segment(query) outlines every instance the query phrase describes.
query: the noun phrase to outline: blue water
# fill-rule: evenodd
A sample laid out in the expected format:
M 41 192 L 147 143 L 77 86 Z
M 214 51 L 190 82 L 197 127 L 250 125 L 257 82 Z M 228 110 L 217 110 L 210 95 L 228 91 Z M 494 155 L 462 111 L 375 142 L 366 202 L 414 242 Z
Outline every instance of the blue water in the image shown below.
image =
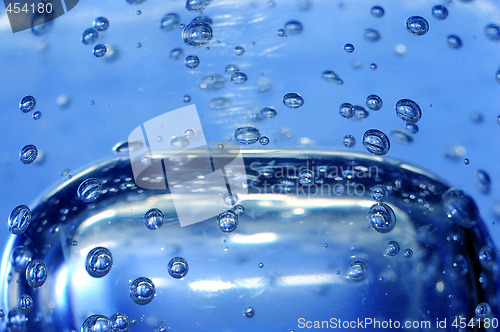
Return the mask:
M 184 44 L 180 27 L 170 31 L 160 29 L 161 18 L 168 13 L 178 13 L 181 23 L 187 24 L 199 14 L 186 11 L 183 1 L 149 0 L 137 5 L 122 1 L 81 2 L 68 13 L 56 19 L 46 34 L 36 35 L 29 30 L 12 34 L 5 11 L 0 11 L 0 55 L 4 80 L 1 88 L 0 177 L 0 214 L 6 219 L 16 206 L 26 204 L 33 208 L 38 197 L 85 166 L 112 155 L 111 147 L 127 138 L 129 133 L 141 123 L 166 112 L 186 105 L 185 95 L 197 106 L 207 140 L 217 142 L 234 141 L 235 129 L 251 125 L 270 140 L 265 147 L 258 142 L 241 147 L 248 150 L 263 149 L 271 151 L 292 148 L 301 152 L 313 149 L 349 151 L 367 154 L 361 138 L 368 129 L 379 129 L 389 136 L 391 145 L 386 157 L 401 160 L 430 171 L 451 185 L 462 189 L 474 198 L 487 229 L 483 237 L 495 242 L 499 240 L 498 215 L 500 195 L 498 181 L 500 135 L 497 121 L 500 85 L 495 79 L 500 43 L 486 37 L 485 28 L 490 23 L 500 24 L 500 3 L 496 1 L 444 1 L 450 15 L 442 20 L 432 16 L 431 9 L 439 2 L 429 1 L 354 1 L 246 1 L 231 2 L 214 0 L 202 13 L 212 18 L 213 40 L 205 46 L 194 48 Z M 411 144 L 400 143 L 389 134 L 394 129 L 405 130 L 405 124 L 396 114 L 394 107 L 399 99 L 410 99 L 418 103 L 423 113 Z M 101 15 L 110 21 L 110 27 L 101 33 L 96 43 L 109 45 L 115 56 L 98 58 L 93 55 L 94 45 L 84 45 L 81 40 L 82 33 Z M 384 105 L 378 112 L 369 110 L 369 117 L 359 120 L 341 118 L 337 111 L 342 103 L 364 106 L 368 95 L 379 95 Z M 234 309 L 244 324 L 258 324 L 259 309 L 255 304 L 242 304 Z M 409 33 L 405 23 L 410 16 L 423 16 L 429 24 L 429 32 L 420 36 Z M 216 91 L 200 88 L 201 79 L 212 72 L 224 77 L 224 86 Z M 29 143 L 38 147 L 38 157 L 34 163 L 25 166 L 19 159 L 19 151 Z M 228 64 L 235 64 L 249 78 L 242 84 L 234 84 L 224 70 Z M 304 99 L 304 106 L 293 109 L 283 105 L 283 95 L 298 92 Z M 478 169 L 484 169 L 492 179 L 491 189 L 487 195 L 477 184 Z M 304 29 L 298 33 L 287 32 L 287 37 L 279 37 L 277 31 L 293 20 L 299 21 Z M 19 111 L 19 103 L 24 96 L 36 97 L 36 108 L 30 114 Z M 453 144 L 463 146 L 464 152 L 455 160 L 445 157 L 444 151 Z M 210 109 L 211 100 L 224 96 L 231 105 L 223 110 Z M 327 70 L 335 71 L 343 81 L 342 85 L 327 81 L 320 75 Z M 255 115 L 269 105 L 277 110 L 276 117 L 257 119 Z M 197 55 L 201 62 L 194 70 L 184 66 L 184 57 Z M 381 39 L 375 42 L 364 39 L 365 29 L 376 29 Z M 447 44 L 448 35 L 459 35 L 463 45 L 456 49 Z M 341 140 L 348 133 L 357 139 L 354 148 L 346 148 Z M 373 4 L 384 7 L 384 15 L 376 18 L 371 12 Z M 174 48 L 183 49 L 183 57 L 174 61 L 169 55 Z M 255 307 L 255 316 L 251 318 L 241 316 L 247 306 Z M 8 227 L 0 233 L 0 243 L 8 244 Z M 483 122 L 470 120 L 475 111 L 482 113 Z M 79 330 L 83 316 L 96 312 L 88 312 L 73 319 Z M 63 95 L 70 99 L 65 107 L 55 101 Z M 348 54 L 343 48 L 348 42 L 354 45 L 354 51 Z M 237 46 L 243 46 L 246 52 L 239 56 L 234 53 Z M 4 293 L 0 307 L 8 311 L 7 300 Z M 34 111 L 41 111 L 42 117 L 35 121 L 32 117 Z M 36 316 L 37 303 L 29 315 Z M 378 66 L 376 70 L 369 69 L 372 62 Z M 290 322 L 288 329 L 298 328 Z M 414 250 L 413 258 L 421 256 Z

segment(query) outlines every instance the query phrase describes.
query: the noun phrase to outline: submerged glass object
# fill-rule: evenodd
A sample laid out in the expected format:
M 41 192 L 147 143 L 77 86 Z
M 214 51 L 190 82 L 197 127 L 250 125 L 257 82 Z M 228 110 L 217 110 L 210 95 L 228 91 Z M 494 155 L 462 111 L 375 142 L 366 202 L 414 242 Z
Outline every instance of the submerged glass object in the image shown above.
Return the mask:
M 174 203 L 168 190 L 146 190 L 133 185 L 123 187 L 115 180 L 133 178 L 128 157 L 121 155 L 99 163 L 74 175 L 33 205 L 31 223 L 22 235 L 12 236 L 4 255 L 1 269 L 2 303 L 7 318 L 0 320 L 0 328 L 16 326 L 12 331 L 93 331 L 97 328 L 129 330 L 150 331 L 166 325 L 173 331 L 196 331 L 201 326 L 210 326 L 217 330 L 247 331 L 257 318 L 266 331 L 297 330 L 295 313 L 317 312 L 318 317 L 330 317 L 333 306 L 336 314 L 346 320 L 364 316 L 403 321 L 410 317 L 416 320 L 452 319 L 457 316 L 490 313 L 497 316 L 498 264 L 496 250 L 470 197 L 429 174 L 412 166 L 374 156 L 340 152 L 268 150 L 243 152 L 248 180 L 248 194 L 238 196 L 238 227 L 229 232 L 221 231 L 218 216 L 181 228 L 174 210 L 179 204 L 204 209 L 208 202 L 198 202 L 188 193 Z M 102 193 L 89 204 L 78 197 L 78 188 L 85 179 L 99 179 Z M 184 172 L 196 175 L 197 150 L 191 150 L 164 167 L 176 168 L 181 159 Z M 144 226 L 145 213 L 158 208 L 164 216 L 164 224 L 153 231 Z M 24 293 L 33 300 L 33 309 L 28 315 L 18 310 L 19 298 Z M 381 204 L 372 198 L 374 186 L 383 186 L 387 192 Z M 88 259 L 91 250 L 103 252 L 104 261 Z M 97 278 L 87 273 L 89 264 L 104 272 Z M 199 190 L 214 181 L 209 178 L 198 178 Z M 304 172 L 315 180 L 304 182 Z M 478 287 L 476 283 L 480 279 L 489 281 Z M 394 310 L 393 303 L 406 303 Z M 219 153 L 231 153 L 228 147 Z M 167 160 L 159 154 L 152 157 Z

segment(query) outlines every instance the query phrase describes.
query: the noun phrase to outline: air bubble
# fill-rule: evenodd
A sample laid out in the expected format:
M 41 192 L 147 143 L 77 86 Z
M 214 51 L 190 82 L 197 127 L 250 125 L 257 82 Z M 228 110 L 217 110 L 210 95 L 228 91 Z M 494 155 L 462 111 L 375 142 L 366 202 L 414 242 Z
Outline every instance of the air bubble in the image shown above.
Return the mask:
M 192 22 L 203 22 L 207 24 L 212 25 L 212 23 L 213 23 L 211 18 L 207 16 L 203 15 L 201 16 L 199 16 L 193 19 Z
M 107 248 L 101 247 L 96 247 L 91 250 L 88 254 L 86 260 L 85 266 L 87 273 L 91 276 L 95 278 L 101 278 L 107 275 L 111 269 L 113 264 L 113 260 L 111 252 Z
M 137 304 L 141 305 L 145 305 L 149 303 L 155 298 L 156 288 L 153 282 L 149 278 L 143 277 L 139 277 L 133 281 L 130 287 L 130 296 L 133 301 Z
M 301 22 L 294 20 L 287 22 L 284 27 L 287 34 L 291 35 L 295 35 L 301 33 L 303 30 L 303 26 Z
M 237 141 L 242 144 L 249 145 L 247 144 L 252 144 L 258 141 L 261 136 L 259 130 L 256 128 L 251 126 L 247 126 L 245 127 L 241 127 L 235 130 L 234 136 L 236 140 Z
M 479 212 L 475 202 L 471 197 L 467 195 L 462 191 L 454 188 L 451 188 L 442 195 L 443 203 L 443 207 L 446 217 L 459 226 L 466 228 L 471 228 L 475 226 L 478 221 L 479 217 Z
M 99 32 L 94 28 L 89 28 L 85 30 L 82 35 L 82 42 L 86 45 L 88 45 L 92 44 L 97 41 L 97 40 L 99 36 Z
M 189 55 L 191 56 L 187 56 L 185 60 L 185 66 L 191 69 L 193 69 L 197 67 L 199 65 L 200 61 L 199 57 L 194 55 Z
M 448 11 L 446 7 L 441 5 L 437 5 L 433 7 L 432 8 L 432 14 L 436 19 L 443 20 L 447 18 L 448 16 Z
M 238 56 L 240 56 L 244 54 L 245 52 L 245 48 L 242 46 L 237 46 L 236 48 L 235 46 L 234 53 Z
M 210 4 L 212 0 L 187 0 L 185 6 L 186 9 L 191 12 L 197 12 L 202 11 L 207 8 Z
M 180 48 L 175 48 L 173 49 L 172 49 L 169 56 L 171 60 L 177 60 L 183 57 L 184 53 L 182 49 Z
M 174 257 L 169 261 L 168 266 L 168 271 L 170 275 L 174 278 L 178 279 L 182 278 L 187 275 L 187 274 L 189 270 L 189 266 L 187 260 L 182 257 Z
M 26 246 L 18 246 L 14 248 L 14 249 L 11 256 L 10 261 L 13 267 L 16 272 L 24 273 L 28 264 L 30 263 L 34 254 L 31 248 Z
M 380 110 L 383 105 L 382 99 L 379 96 L 375 95 L 369 95 L 366 99 L 366 105 L 369 109 L 374 110 Z
M 353 44 L 349 43 L 348 43 L 344 45 L 344 49 L 347 53 L 351 53 L 354 52 L 355 49 Z
M 409 123 L 406 124 L 406 129 L 409 133 L 414 134 L 418 133 L 419 129 L 418 125 Z
M 98 179 L 94 178 L 90 178 L 83 181 L 79 186 L 77 190 L 77 194 L 80 199 L 85 202 L 92 202 L 96 200 L 101 194 L 101 190 L 102 186 L 100 181 Z
M 373 29 L 366 29 L 364 32 L 364 36 L 365 40 L 372 42 L 375 42 L 381 39 L 380 34 L 377 30 Z
M 385 15 L 385 10 L 380 6 L 374 6 L 371 8 L 371 12 L 372 16 L 379 18 Z
M 285 29 L 278 29 L 277 34 L 279 37 L 284 37 L 286 36 L 286 32 Z
M 268 145 L 270 141 L 268 137 L 264 136 L 263 136 L 259 139 L 259 143 L 262 145 Z
M 205 45 L 211 41 L 213 37 L 213 33 L 212 29 L 210 25 L 204 22 L 192 22 L 187 25 L 184 29 L 182 34 L 184 42 L 188 45 L 192 47 L 199 47 Z
M 346 118 L 350 118 L 353 116 L 354 116 L 355 111 L 354 110 L 354 106 L 348 103 L 344 103 L 340 105 L 339 109 L 339 113 L 342 117 Z
M 244 213 L 245 209 L 245 207 L 243 205 L 239 204 L 235 206 L 234 207 L 233 209 L 234 211 L 238 216 Z
M 360 260 L 354 260 L 350 265 L 348 269 L 347 278 L 354 281 L 358 282 L 363 280 L 366 278 L 368 269 L 366 263 Z
M 234 72 L 231 77 L 231 81 L 236 84 L 242 84 L 246 82 L 247 80 L 247 76 L 245 73 L 238 71 L 236 72 Z
M 266 118 L 269 119 L 275 117 L 277 114 L 276 110 L 274 108 L 270 107 L 265 107 L 261 109 L 260 113 L 262 118 Z
M 409 248 L 405 250 L 404 253 L 404 257 L 408 259 L 412 257 L 413 255 L 413 250 Z
M 371 196 L 375 201 L 380 202 L 384 201 L 387 198 L 388 194 L 386 187 L 383 185 L 379 184 L 374 186 L 371 188 Z
M 483 194 L 487 194 L 490 192 L 491 188 L 491 179 L 489 175 L 485 170 L 479 169 L 476 173 L 478 187 Z
M 9 231 L 13 234 L 17 235 L 23 233 L 28 227 L 31 221 L 31 211 L 28 206 L 24 205 L 20 205 L 15 207 L 11 213 L 8 220 Z
M 488 24 L 485 28 L 485 34 L 488 39 L 492 41 L 500 41 L 500 26 L 496 24 L 490 23 L 492 24 Z
M 403 144 L 408 144 L 413 142 L 413 138 L 406 132 L 402 130 L 396 129 L 390 131 L 390 135 L 393 140 Z
M 160 22 L 160 27 L 162 30 L 169 31 L 174 29 L 178 27 L 180 22 L 180 18 L 178 14 L 174 13 L 169 13 L 165 15 L 164 15 Z
M 27 113 L 33 110 L 36 106 L 36 99 L 32 96 L 27 96 L 23 97 L 19 104 L 19 107 L 22 112 Z
M 126 314 L 120 313 L 114 313 L 110 318 L 110 326 L 113 332 L 129 332 L 130 328 L 130 324 L 129 319 Z
M 395 108 L 397 116 L 407 123 L 413 124 L 418 122 L 421 118 L 421 110 L 418 104 L 412 100 L 408 99 L 401 99 L 396 103 Z
M 327 70 L 322 73 L 322 78 L 329 82 L 333 82 L 338 84 L 341 85 L 343 84 L 343 80 L 338 76 L 338 74 L 333 71 L 329 70 Z
M 396 218 L 394 212 L 391 207 L 384 203 L 377 203 L 372 206 L 369 211 L 369 220 L 370 226 L 380 233 L 386 233 L 391 232 L 394 228 L 396 224 Z
M 39 111 L 37 111 L 33 113 L 33 119 L 36 120 L 40 119 L 42 115 L 43 114 Z
M 244 315 L 249 318 L 251 318 L 255 315 L 255 311 L 254 308 L 250 307 L 247 307 L 244 312 Z
M 237 194 L 236 193 L 226 192 L 223 196 L 224 205 L 225 204 L 228 206 L 233 206 L 238 202 L 239 198 Z
M 99 315 L 92 315 L 87 318 L 83 323 L 82 325 L 81 332 L 111 332 L 111 330 L 110 321 L 108 317 L 103 315 L 97 314 Z
M 45 282 L 47 278 L 47 268 L 44 262 L 40 260 L 32 260 L 28 265 L 26 269 L 26 273 L 25 275 L 27 283 L 33 288 L 38 288 L 42 286 Z
M 21 312 L 25 314 L 31 312 L 33 308 L 33 300 L 30 295 L 24 294 L 19 298 L 18 303 L 18 308 Z
M 309 186 L 313 184 L 315 180 L 314 177 L 314 173 L 312 170 L 308 169 L 302 169 L 299 173 L 299 183 L 304 186 Z
M 240 71 L 238 66 L 234 64 L 230 64 L 225 67 L 225 73 L 233 75 L 232 74 L 239 71 Z
M 20 157 L 20 161 L 24 164 L 30 164 L 35 161 L 38 155 L 38 151 L 35 145 L 30 144 L 25 146 L 21 149 L 19 156 Z
M 343 143 L 346 147 L 350 148 L 355 146 L 356 142 L 356 140 L 354 136 L 350 135 L 345 135 L 343 139 Z
M 98 31 L 104 31 L 108 29 L 109 27 L 109 22 L 107 18 L 103 17 L 99 17 L 95 19 L 93 24 L 94 28 Z
M 189 103 L 191 101 L 191 97 L 189 95 L 185 95 L 183 98 L 183 100 L 185 103 Z
M 295 93 L 288 93 L 283 96 L 283 101 L 284 105 L 288 107 L 293 109 L 301 107 L 304 103 L 304 100 L 299 94 Z
M 222 213 L 217 216 L 217 222 L 218 228 L 222 231 L 226 233 L 233 232 L 238 226 L 238 216 L 235 212 L 231 211 L 227 211 Z
M 158 209 L 156 208 L 152 208 L 145 213 L 144 218 L 144 223 L 147 228 L 151 230 L 153 230 L 157 229 L 163 225 L 164 220 L 164 216 L 162 212 Z
M 363 144 L 369 153 L 376 155 L 386 155 L 390 148 L 390 142 L 388 138 L 382 131 L 375 129 L 370 129 L 365 132 L 363 136 Z
M 394 241 L 390 241 L 387 246 L 386 251 L 385 251 L 388 256 L 395 256 L 399 253 L 400 249 L 400 246 L 398 242 Z
M 429 25 L 426 19 L 420 16 L 413 16 L 409 18 L 408 18 L 406 22 L 406 27 L 409 32 L 415 35 L 419 36 L 423 35 L 427 33 L 429 29 Z
M 476 306 L 475 311 L 476 317 L 481 318 L 485 318 L 491 315 L 491 308 L 489 304 L 485 302 L 482 302 Z
M 492 270 L 496 267 L 497 257 L 495 250 L 491 247 L 487 245 L 484 245 L 479 251 L 478 256 L 481 266 L 482 266 L 487 269 Z
M 462 42 L 460 38 L 456 35 L 449 35 L 447 38 L 448 45 L 452 48 L 457 49 L 461 48 L 462 46 Z
M 93 55 L 96 57 L 103 57 L 106 53 L 107 49 L 105 45 L 103 44 L 96 44 L 93 50 Z

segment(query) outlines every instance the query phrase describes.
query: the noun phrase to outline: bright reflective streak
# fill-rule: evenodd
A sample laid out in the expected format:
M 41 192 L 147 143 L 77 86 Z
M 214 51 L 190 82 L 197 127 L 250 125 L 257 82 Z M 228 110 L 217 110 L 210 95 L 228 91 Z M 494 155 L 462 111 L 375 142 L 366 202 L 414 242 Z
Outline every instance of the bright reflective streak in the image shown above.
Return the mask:
M 258 234 L 246 235 L 242 234 L 238 234 L 232 237 L 231 238 L 231 242 L 241 244 L 249 244 L 268 243 L 276 241 L 278 238 L 276 234 L 274 233 L 256 233 Z
M 64 307 L 68 306 L 67 299 L 67 295 L 66 293 L 68 289 L 67 287 L 69 282 L 68 283 L 68 279 L 69 281 L 68 268 L 63 266 L 57 275 L 56 280 L 55 289 L 57 306 Z
M 240 280 L 235 281 L 238 286 L 238 287 L 245 288 L 260 288 L 266 285 L 266 279 L 262 277 L 255 277 L 253 278 L 248 278 Z
M 201 280 L 203 281 L 198 281 L 189 283 L 189 287 L 190 286 L 192 290 L 197 291 L 213 291 L 213 292 L 222 290 L 226 290 L 234 287 L 234 286 L 231 282 L 227 282 L 214 280 Z
M 280 278 L 285 286 L 291 286 L 315 285 L 321 284 L 330 284 L 339 282 L 340 280 L 339 276 L 335 274 L 310 274 L 307 275 L 284 276 Z
M 85 229 L 90 226 L 104 219 L 111 218 L 115 217 L 116 213 L 116 210 L 112 209 L 108 209 L 110 210 L 107 210 L 97 214 L 90 217 L 86 220 L 80 225 L 80 228 Z
M 260 277 L 256 277 L 252 278 L 248 278 L 235 281 L 235 284 L 227 281 L 207 280 L 198 281 L 189 283 L 190 289 L 197 291 L 212 291 L 212 292 L 234 288 L 238 288 L 253 289 L 267 287 L 266 278 Z M 307 275 L 302 275 L 286 276 L 280 277 L 280 286 L 301 286 L 308 285 L 331 284 L 340 282 L 340 277 L 335 274 L 311 274 Z

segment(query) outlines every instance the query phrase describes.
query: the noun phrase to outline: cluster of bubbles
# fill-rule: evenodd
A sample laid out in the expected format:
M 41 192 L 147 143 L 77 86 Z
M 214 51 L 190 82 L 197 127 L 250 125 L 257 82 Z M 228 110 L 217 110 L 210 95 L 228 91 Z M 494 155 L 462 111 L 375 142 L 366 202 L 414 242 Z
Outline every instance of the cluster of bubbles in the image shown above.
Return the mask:
M 20 110 L 24 113 L 28 113 L 34 110 L 36 106 L 36 99 L 32 96 L 27 96 L 23 97 L 20 102 L 19 105 Z M 41 118 L 42 114 L 40 111 L 35 111 L 32 116 L 34 120 L 37 120 Z
M 104 17 L 97 17 L 93 23 L 93 27 L 89 28 L 84 31 L 82 35 L 82 43 L 86 45 L 90 45 L 95 43 L 98 39 L 100 34 L 105 31 L 109 28 L 109 20 Z M 96 44 L 93 49 L 93 53 L 95 57 L 103 57 L 107 51 L 107 47 L 103 44 Z

